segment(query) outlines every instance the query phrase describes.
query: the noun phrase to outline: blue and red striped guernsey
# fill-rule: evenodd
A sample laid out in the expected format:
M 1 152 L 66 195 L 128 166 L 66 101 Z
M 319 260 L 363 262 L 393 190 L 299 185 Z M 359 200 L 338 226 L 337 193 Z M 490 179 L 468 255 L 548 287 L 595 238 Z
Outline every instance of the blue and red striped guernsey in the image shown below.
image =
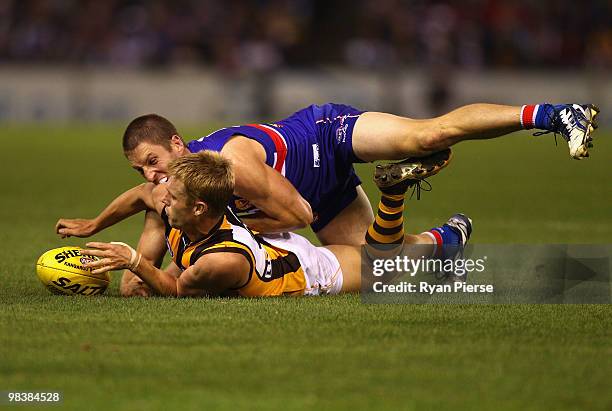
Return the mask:
M 203 150 L 221 151 L 223 147 L 231 137 L 238 135 L 247 137 L 256 141 L 263 147 L 266 153 L 266 164 L 287 178 L 302 196 L 314 208 L 318 206 L 320 202 L 321 192 L 324 182 L 330 179 L 330 172 L 335 172 L 334 163 L 323 164 L 319 167 L 313 167 L 314 161 L 312 145 L 317 144 L 316 135 L 305 136 L 297 133 L 294 128 L 285 126 L 281 123 L 274 124 L 253 124 L 224 128 L 216 131 L 205 137 L 189 142 L 187 146 L 191 152 L 197 152 Z M 239 215 L 249 214 L 259 210 L 250 206 L 246 200 L 236 197 L 231 205 L 235 212 Z M 321 152 L 322 160 L 326 154 Z
M 285 175 L 284 167 L 287 154 L 287 144 L 282 134 L 273 127 L 263 124 L 249 124 L 246 126 L 254 127 L 264 132 L 269 136 L 273 143 L 275 147 L 275 155 L 274 162 L 271 166 L 283 175 Z
M 252 124 L 243 126 L 235 126 L 221 129 L 214 132 L 205 137 L 189 142 L 187 146 L 191 152 L 196 152 L 204 150 L 220 151 L 230 138 L 237 135 L 244 136 L 257 141 L 262 145 L 266 153 L 266 164 L 280 172 L 286 160 L 287 147 L 286 142 L 279 134 L 271 131 L 269 126 L 265 126 L 261 124 Z M 281 153 L 283 158 L 282 165 L 277 159 L 281 157 Z M 276 167 L 280 164 L 280 168 Z

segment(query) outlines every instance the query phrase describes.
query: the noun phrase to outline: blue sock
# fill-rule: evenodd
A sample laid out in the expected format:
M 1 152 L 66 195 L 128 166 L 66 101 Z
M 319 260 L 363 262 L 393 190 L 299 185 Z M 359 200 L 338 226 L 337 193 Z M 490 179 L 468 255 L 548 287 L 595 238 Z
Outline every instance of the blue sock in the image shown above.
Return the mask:
M 435 248 L 434 257 L 441 258 L 443 259 L 449 257 L 445 254 L 456 252 L 456 246 L 461 246 L 461 236 L 455 229 L 445 223 L 444 225 L 430 229 L 428 233 L 434 237 L 436 247 Z
M 438 227 L 433 227 L 430 231 L 436 239 L 436 245 L 440 246 L 445 245 L 461 245 L 461 239 L 460 234 L 456 232 L 457 231 L 450 226 L 446 224 Z
M 565 104 L 555 105 L 545 103 L 538 105 L 538 109 L 536 114 L 534 126 L 535 128 L 549 131 L 553 131 L 552 120 L 554 116 L 555 111 L 559 111 L 566 106 Z

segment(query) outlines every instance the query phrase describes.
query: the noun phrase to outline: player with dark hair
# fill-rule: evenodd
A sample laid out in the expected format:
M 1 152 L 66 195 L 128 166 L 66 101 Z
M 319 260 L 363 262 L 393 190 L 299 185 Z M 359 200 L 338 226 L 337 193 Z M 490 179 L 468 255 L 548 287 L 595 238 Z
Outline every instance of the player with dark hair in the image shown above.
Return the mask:
M 169 163 L 169 182 L 154 189 L 150 186 L 148 205 L 156 209 L 163 221 L 165 238 L 174 263 L 165 271 L 160 270 L 127 244 L 91 242 L 86 245 L 93 249 L 81 251 L 83 255 L 99 256 L 99 260 L 84 264 L 95 273 L 127 268 L 139 277 L 155 294 L 165 296 L 233 296 L 250 297 L 292 295 L 317 295 L 359 291 L 361 286 L 361 255 L 359 247 L 343 245 L 316 247 L 301 236 L 291 233 L 264 235 L 253 234 L 226 206 L 234 190 L 234 177 L 230 162 L 219 154 L 208 150 L 197 153 L 185 155 Z M 420 244 L 419 253 L 426 251 L 426 257 L 432 257 L 436 252 L 436 236 L 444 235 L 448 242 L 464 247 L 471 233 L 471 220 L 460 214 L 454 216 L 444 225 L 418 235 L 404 235 L 402 215 L 404 195 L 409 187 L 418 182 L 399 172 L 397 164 L 378 167 L 376 179 L 382 193 L 377 219 L 366 236 L 368 244 L 378 247 L 385 244 L 400 249 L 406 244 Z M 441 168 L 432 165 L 430 175 L 435 173 Z M 437 258 L 452 258 L 452 256 L 441 256 Z
M 178 132 L 173 124 L 163 117 L 155 114 L 148 114 L 150 115 L 141 116 L 131 121 L 124 133 L 123 140 L 123 149 L 124 153 L 128 153 L 134 151 L 142 142 L 146 142 L 164 147 L 167 151 L 171 149 L 171 137 L 178 134 Z
M 416 120 L 379 112 L 364 112 L 345 105 L 328 104 L 321 106 L 310 106 L 277 123 L 227 127 L 186 145 L 169 121 L 157 115 L 142 116 L 132 121 L 124 135 L 125 154 L 132 165 L 148 181 L 155 184 L 166 181 L 168 162 L 190 152 L 205 150 L 219 151 L 232 162 L 236 179 L 232 208 L 251 229 L 261 232 L 285 232 L 310 224 L 322 244 L 359 244 L 363 242 L 363 234 L 374 220 L 370 204 L 354 171 L 353 163 L 380 160 L 398 160 L 412 156 L 424 156 L 441 151 L 462 140 L 493 138 L 523 129 L 536 128 L 562 135 L 568 143 L 571 157 L 579 159 L 587 156 L 596 122 L 597 108 L 591 105 L 566 104 L 562 105 L 541 104 L 518 107 L 487 104 L 471 104 L 434 119 Z M 147 209 L 142 197 L 143 185 L 128 191 L 117 198 L 95 219 L 60 219 L 55 227 L 61 236 L 89 236 L 135 213 Z M 146 234 L 149 224 L 155 227 L 154 219 L 147 218 L 139 247 L 147 259 L 159 263 L 164 252 L 163 242 Z M 424 167 L 414 158 L 408 168 L 422 171 Z

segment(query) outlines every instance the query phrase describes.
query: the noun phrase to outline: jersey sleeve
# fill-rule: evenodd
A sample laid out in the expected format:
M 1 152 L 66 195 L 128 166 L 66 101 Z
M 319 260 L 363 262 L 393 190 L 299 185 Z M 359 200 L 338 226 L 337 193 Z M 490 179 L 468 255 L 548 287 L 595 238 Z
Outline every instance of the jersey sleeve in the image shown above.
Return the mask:
M 221 151 L 223 147 L 231 137 L 238 135 L 244 136 L 258 142 L 264 148 L 266 155 L 266 164 L 281 171 L 287 151 L 287 148 L 285 140 L 281 133 L 272 126 L 263 124 L 252 124 L 248 125 L 230 127 L 219 130 L 205 137 L 192 141 L 187 144 L 188 148 L 191 152 L 197 152 L 205 150 Z

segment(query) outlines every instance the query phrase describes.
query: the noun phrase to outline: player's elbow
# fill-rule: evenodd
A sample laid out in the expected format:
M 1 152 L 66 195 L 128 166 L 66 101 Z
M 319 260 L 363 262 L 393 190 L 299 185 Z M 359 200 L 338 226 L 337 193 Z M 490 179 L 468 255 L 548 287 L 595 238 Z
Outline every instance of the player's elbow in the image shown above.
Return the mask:
M 293 222 L 292 226 L 294 226 L 297 228 L 302 228 L 306 227 L 312 223 L 314 219 L 313 213 L 311 208 L 309 204 L 304 200 L 300 198 L 299 204 L 295 207 L 293 209 L 294 212 L 292 214 Z
M 175 296 L 181 298 L 197 297 L 201 297 L 205 295 L 204 289 L 195 287 L 190 284 L 184 278 L 178 277 L 176 284 L 176 291 Z
M 305 214 L 296 215 L 292 216 L 292 217 L 291 221 L 287 224 L 289 226 L 293 228 L 291 229 L 299 229 L 304 228 L 308 226 L 313 223 L 313 218 L 312 213 L 308 214 L 304 213 Z
M 274 231 L 292 231 L 298 229 L 304 228 L 313 222 L 313 213 L 309 204 L 303 198 L 299 197 L 285 204 L 283 208 L 278 208 L 273 212 L 266 213 L 268 216 L 275 220 Z M 260 230 L 257 231 L 267 231 L 266 229 Z
M 303 228 L 308 226 L 313 223 L 314 219 L 312 212 L 309 213 L 309 214 L 302 216 L 302 218 L 300 220 L 300 228 Z
M 120 286 L 120 295 L 123 297 L 149 297 L 155 294 L 146 284 L 133 281 L 128 283 L 122 284 Z
M 184 298 L 195 297 L 196 295 L 192 292 L 188 290 L 184 289 L 178 289 L 177 292 L 176 297 L 180 298 Z

